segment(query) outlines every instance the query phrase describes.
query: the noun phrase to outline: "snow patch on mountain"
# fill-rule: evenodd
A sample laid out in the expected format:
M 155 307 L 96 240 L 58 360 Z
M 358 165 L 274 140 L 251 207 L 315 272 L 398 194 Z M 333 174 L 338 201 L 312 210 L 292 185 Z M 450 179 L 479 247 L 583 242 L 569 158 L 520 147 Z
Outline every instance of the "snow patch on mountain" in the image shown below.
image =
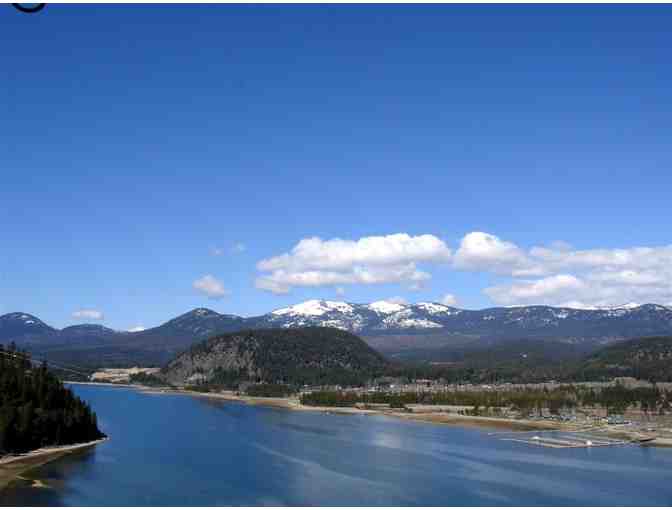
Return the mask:
M 412 318 L 408 318 L 393 316 L 394 317 L 389 317 L 383 320 L 384 329 L 397 329 L 410 328 L 414 329 L 437 328 L 442 328 L 441 324 L 426 319 Z
M 397 312 L 402 310 L 406 308 L 406 306 L 400 304 L 382 300 L 371 303 L 366 307 L 371 310 L 378 313 L 384 314 L 388 314 Z
M 449 306 L 437 303 L 429 302 L 420 302 L 414 306 L 430 314 L 434 314 L 455 315 L 462 313 L 462 310 L 457 309 Z
M 274 315 L 297 315 L 320 316 L 330 312 L 351 313 L 353 310 L 353 306 L 344 302 L 319 300 L 310 300 L 293 306 L 275 310 L 271 313 Z

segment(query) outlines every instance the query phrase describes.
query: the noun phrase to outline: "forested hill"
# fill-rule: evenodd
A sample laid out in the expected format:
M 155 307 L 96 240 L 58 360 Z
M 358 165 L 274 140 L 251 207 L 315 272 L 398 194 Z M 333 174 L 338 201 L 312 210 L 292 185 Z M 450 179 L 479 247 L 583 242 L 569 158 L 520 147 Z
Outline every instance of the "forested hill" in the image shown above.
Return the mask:
M 634 339 L 609 346 L 597 352 L 586 360 L 581 367 L 582 377 L 587 378 L 599 376 L 615 377 L 622 376 L 635 377 L 639 379 L 661 382 L 672 382 L 672 336 L 657 337 Z
M 580 381 L 609 381 L 617 377 L 631 377 L 652 382 L 672 382 L 672 336 L 631 339 L 587 352 L 581 349 L 582 346 L 564 344 L 560 342 L 523 340 L 496 344 L 464 353 L 456 360 L 448 363 L 401 365 L 394 367 L 398 375 L 413 373 L 415 377 L 430 378 L 443 378 L 451 382 L 494 383 L 501 382 L 524 383 L 538 383 L 553 380 L 569 383 Z
M 87 442 L 105 437 L 98 427 L 96 417 L 87 404 L 77 397 L 49 372 L 45 364 L 39 367 L 34 366 L 27 354 L 18 351 L 11 345 L 7 350 L 0 345 L 0 455 L 11 453 L 21 453 L 43 447 Z
M 161 376 L 173 384 L 199 384 L 204 383 L 235 387 L 241 382 L 259 382 L 294 385 L 313 384 L 341 384 L 345 385 L 360 384 L 382 373 L 388 365 L 385 359 L 358 337 L 345 331 L 333 328 L 309 327 L 308 328 L 251 330 L 218 336 L 193 346 L 169 363 L 162 371 Z

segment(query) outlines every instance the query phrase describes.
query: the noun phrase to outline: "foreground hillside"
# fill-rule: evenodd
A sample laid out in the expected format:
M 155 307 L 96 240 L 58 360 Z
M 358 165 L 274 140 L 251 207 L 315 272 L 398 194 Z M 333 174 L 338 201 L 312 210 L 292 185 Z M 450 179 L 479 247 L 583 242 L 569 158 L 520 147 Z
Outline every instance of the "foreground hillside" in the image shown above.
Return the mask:
M 104 434 L 98 429 L 96 416 L 85 402 L 79 399 L 43 366 L 39 368 L 33 366 L 29 358 L 24 354 L 11 348 L 6 350 L 0 346 L 0 454 L 25 452 L 43 447 L 87 442 L 103 438 Z
M 584 310 L 538 306 L 465 310 L 436 303 L 398 304 L 384 301 L 367 304 L 312 300 L 256 317 L 243 317 L 220 313 L 204 308 L 195 309 L 156 327 L 137 332 L 115 331 L 99 325 L 77 325 L 59 330 L 49 326 L 36 317 L 25 313 L 14 313 L 0 316 L 0 342 L 15 341 L 32 352 L 56 362 L 95 367 L 105 366 L 162 365 L 193 343 L 216 335 L 249 329 L 316 327 L 332 327 L 358 334 L 373 347 L 392 359 L 426 361 L 458 361 L 464 353 L 513 340 L 541 340 L 579 346 L 579 350 L 587 352 L 618 341 L 636 337 L 672 335 L 672 309 L 658 305 L 626 306 L 604 309 Z
M 250 330 L 218 336 L 193 346 L 170 362 L 161 372 L 161 377 L 173 384 L 200 384 L 204 383 L 235 387 L 242 382 L 300 385 L 309 384 L 360 384 L 383 372 L 387 365 L 383 357 L 355 335 L 335 328 L 299 328 L 287 329 Z

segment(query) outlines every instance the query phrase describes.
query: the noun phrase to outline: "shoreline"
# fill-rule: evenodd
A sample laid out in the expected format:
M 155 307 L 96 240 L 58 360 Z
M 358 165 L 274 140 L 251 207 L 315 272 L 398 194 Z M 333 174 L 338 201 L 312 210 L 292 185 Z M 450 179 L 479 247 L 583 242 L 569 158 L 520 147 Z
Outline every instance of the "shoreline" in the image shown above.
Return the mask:
M 88 442 L 62 446 L 46 447 L 31 451 L 24 454 L 10 455 L 4 457 L 0 457 L 0 491 L 4 490 L 13 482 L 20 478 L 22 474 L 31 469 L 41 466 L 66 455 L 86 449 L 95 446 L 108 440 L 110 438 L 106 437 L 101 439 Z
M 301 404 L 298 398 L 282 397 L 256 397 L 239 395 L 232 391 L 215 393 L 208 393 L 179 389 L 154 387 L 130 384 L 71 382 L 71 384 L 77 384 L 132 388 L 148 394 L 163 395 L 184 395 L 192 397 L 231 401 L 293 411 L 318 412 L 329 414 L 360 415 L 375 415 L 436 425 L 453 426 L 515 432 L 546 432 L 550 431 L 569 432 L 580 432 L 585 430 L 585 426 L 579 426 L 566 423 L 520 419 L 479 416 L 466 416 L 455 413 L 435 412 L 402 412 L 393 410 L 365 409 L 349 407 L 306 406 Z M 611 438 L 634 442 L 642 438 L 642 433 L 607 428 L 594 431 Z M 672 447 L 672 438 L 658 437 L 653 440 L 642 444 L 642 446 L 668 448 Z
M 294 411 L 315 412 L 330 414 L 359 415 L 376 415 L 433 424 L 483 428 L 514 431 L 530 431 L 571 430 L 566 426 L 555 423 L 547 423 L 534 421 L 492 417 L 467 416 L 458 414 L 436 413 L 417 413 L 388 410 L 362 409 L 350 407 L 307 406 L 301 404 L 298 399 L 286 397 L 254 397 L 237 395 L 233 392 L 211 393 L 204 393 L 187 390 L 153 388 L 142 392 L 150 394 L 174 394 L 185 395 L 200 398 L 206 398 L 239 402 L 251 405 L 257 405 Z
M 78 381 L 63 381 L 63 384 L 77 385 L 96 386 L 104 386 L 115 387 L 140 389 L 153 388 L 149 386 L 144 386 L 135 384 L 127 383 L 112 383 L 100 382 Z
M 389 410 L 365 409 L 349 407 L 306 406 L 301 404 L 297 398 L 281 397 L 254 397 L 238 395 L 233 392 L 211 393 L 203 393 L 188 390 L 135 387 L 149 394 L 174 394 L 190 396 L 198 398 L 206 398 L 239 402 L 251 405 L 257 405 L 293 411 L 318 412 L 329 414 L 368 415 L 375 415 L 438 425 L 474 428 L 513 432 L 547 432 L 554 431 L 571 433 L 585 431 L 587 427 L 564 423 L 521 419 L 478 416 L 466 416 L 455 413 L 435 412 L 418 413 Z M 642 438 L 641 432 L 606 429 L 595 430 L 591 426 L 592 431 L 613 439 L 619 439 L 629 442 L 635 442 Z M 672 447 L 672 438 L 661 437 L 642 444 L 642 446 L 667 448 Z
M 435 424 L 469 427 L 476 427 L 511 431 L 558 430 L 568 430 L 568 427 L 554 423 L 491 417 L 466 416 L 457 414 L 435 413 L 407 413 L 388 410 L 362 409 L 351 407 L 306 406 L 301 404 L 297 398 L 281 397 L 256 397 L 239 395 L 232 391 L 228 392 L 209 393 L 178 389 L 127 384 L 88 382 L 73 382 L 67 383 L 76 384 L 128 388 L 135 389 L 147 394 L 162 395 L 183 395 L 198 398 L 205 398 L 230 401 L 294 411 L 315 412 L 330 414 L 357 415 L 376 415 Z

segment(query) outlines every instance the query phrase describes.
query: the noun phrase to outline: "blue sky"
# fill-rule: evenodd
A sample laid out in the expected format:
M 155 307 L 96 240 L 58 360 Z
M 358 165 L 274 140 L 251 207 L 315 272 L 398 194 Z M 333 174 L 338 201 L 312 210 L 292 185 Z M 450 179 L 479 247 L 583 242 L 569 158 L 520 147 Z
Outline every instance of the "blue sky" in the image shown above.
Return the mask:
M 0 313 L 25 310 L 56 326 L 97 318 L 116 329 L 155 325 L 196 306 L 207 306 L 221 312 L 253 315 L 313 297 L 361 302 L 396 297 L 410 302 L 445 299 L 467 308 L 532 303 L 602 306 L 631 302 L 672 303 L 671 192 L 672 77 L 671 6 L 344 6 L 114 6 L 50 5 L 38 15 L 23 15 L 8 7 L 0 9 L 0 136 Z

